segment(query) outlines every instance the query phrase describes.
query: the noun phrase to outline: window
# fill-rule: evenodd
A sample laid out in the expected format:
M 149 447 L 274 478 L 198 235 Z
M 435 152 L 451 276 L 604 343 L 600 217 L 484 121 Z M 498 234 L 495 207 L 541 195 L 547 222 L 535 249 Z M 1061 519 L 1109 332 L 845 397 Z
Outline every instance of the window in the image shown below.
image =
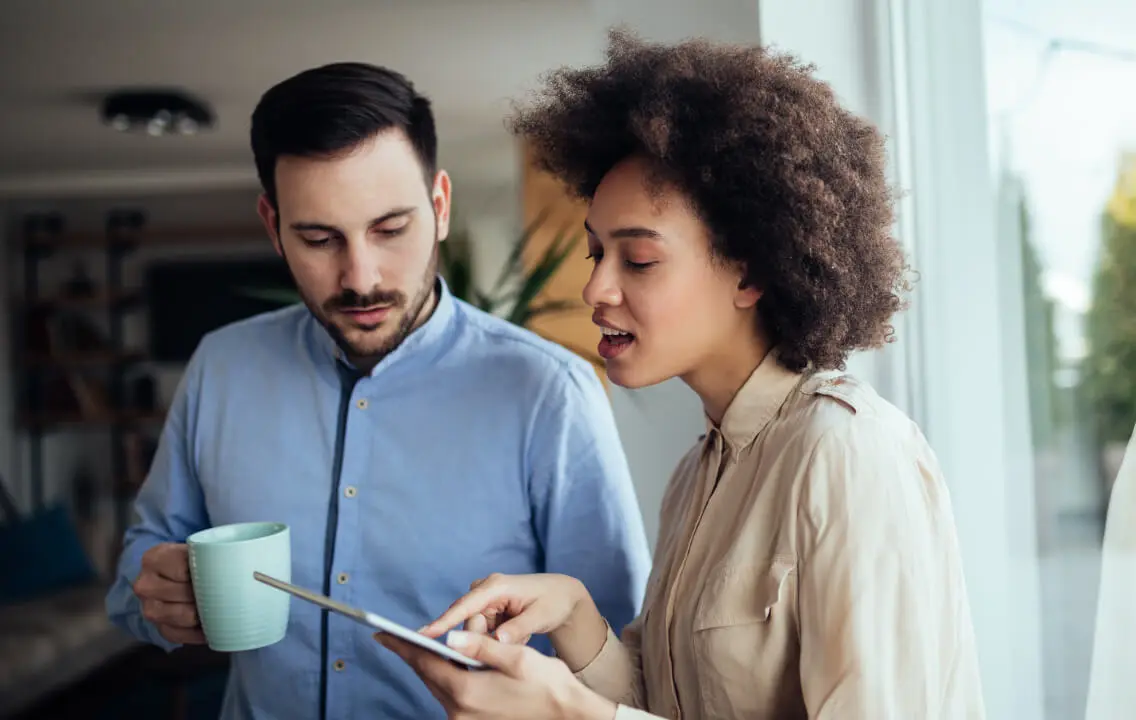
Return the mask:
M 1135 7 L 1121 1 L 1095 0 L 1086 3 L 965 0 L 954 4 L 895 2 L 889 2 L 898 122 L 893 150 L 900 156 L 900 184 L 911 194 L 902 211 L 912 233 L 920 279 L 913 314 L 921 344 L 914 383 L 922 400 L 918 417 L 942 460 L 952 487 L 980 648 L 989 717 L 1084 719 L 1095 643 L 1102 537 L 1113 482 L 1136 421 L 1136 97 Z

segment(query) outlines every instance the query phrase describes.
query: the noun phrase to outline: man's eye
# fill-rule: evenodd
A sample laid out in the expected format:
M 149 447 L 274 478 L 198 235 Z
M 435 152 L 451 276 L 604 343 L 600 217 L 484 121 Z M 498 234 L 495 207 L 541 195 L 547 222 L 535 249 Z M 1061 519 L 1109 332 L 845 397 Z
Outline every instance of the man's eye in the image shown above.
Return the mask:
M 404 233 L 406 229 L 406 224 L 395 228 L 381 228 L 378 230 L 379 234 L 385 237 L 393 237 L 398 236 Z
M 326 236 L 325 237 L 315 238 L 303 238 L 304 242 L 309 246 L 314 247 L 319 247 L 324 246 L 331 242 L 331 238 Z

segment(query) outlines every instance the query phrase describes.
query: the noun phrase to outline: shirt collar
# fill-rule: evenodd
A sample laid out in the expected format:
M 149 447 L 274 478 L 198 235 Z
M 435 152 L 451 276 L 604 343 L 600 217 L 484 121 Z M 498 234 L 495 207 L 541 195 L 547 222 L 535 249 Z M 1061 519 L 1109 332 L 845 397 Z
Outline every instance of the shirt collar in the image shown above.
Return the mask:
M 776 415 L 793 390 L 800 384 L 805 377 L 803 373 L 791 371 L 778 362 L 778 352 L 773 348 L 762 360 L 739 390 L 725 411 L 720 426 L 716 426 L 710 418 L 706 417 L 708 432 L 718 431 L 729 446 L 736 450 L 747 447 Z
M 435 280 L 438 299 L 433 312 L 426 322 L 411 332 L 395 350 L 381 360 L 371 372 L 369 376 L 374 376 L 408 356 L 423 353 L 430 357 L 417 358 L 428 363 L 442 350 L 455 314 L 455 299 L 443 277 L 438 275 Z M 351 368 L 350 363 L 342 350 L 322 325 L 317 322 L 313 322 L 318 334 L 318 343 L 324 353 L 336 362 Z

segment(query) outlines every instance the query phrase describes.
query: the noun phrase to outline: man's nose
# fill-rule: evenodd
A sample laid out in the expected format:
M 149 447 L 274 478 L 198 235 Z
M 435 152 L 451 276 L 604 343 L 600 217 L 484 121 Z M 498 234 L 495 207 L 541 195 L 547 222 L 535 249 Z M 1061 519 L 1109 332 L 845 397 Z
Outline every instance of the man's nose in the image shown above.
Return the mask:
M 351 290 L 361 295 L 366 294 L 382 284 L 382 274 L 378 254 L 363 241 L 349 241 L 345 246 L 342 254 L 341 285 L 344 289 Z

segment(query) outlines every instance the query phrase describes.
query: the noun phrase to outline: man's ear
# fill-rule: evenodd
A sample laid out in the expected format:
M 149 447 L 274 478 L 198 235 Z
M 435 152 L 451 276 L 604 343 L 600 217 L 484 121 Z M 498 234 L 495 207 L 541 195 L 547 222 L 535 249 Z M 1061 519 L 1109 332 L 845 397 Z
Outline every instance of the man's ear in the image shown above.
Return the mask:
M 279 236 L 279 230 L 278 213 L 265 193 L 263 193 L 258 197 L 257 208 L 258 214 L 272 242 L 274 248 L 279 255 L 283 256 L 283 252 Z
M 437 227 L 437 234 L 439 241 L 446 239 L 449 233 L 450 221 L 450 214 L 452 205 L 451 188 L 451 181 L 446 170 L 439 170 L 436 174 L 432 192 L 432 198 Z

